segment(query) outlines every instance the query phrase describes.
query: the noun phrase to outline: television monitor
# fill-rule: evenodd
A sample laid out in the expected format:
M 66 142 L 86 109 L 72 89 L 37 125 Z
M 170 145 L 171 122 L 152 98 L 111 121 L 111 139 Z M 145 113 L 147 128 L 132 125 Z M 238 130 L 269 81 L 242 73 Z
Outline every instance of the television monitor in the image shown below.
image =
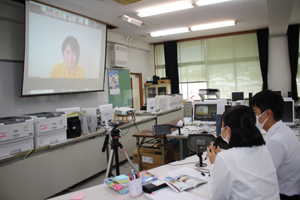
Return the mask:
M 287 124 L 288 125 L 294 125 L 294 100 L 290 98 L 284 98 L 284 106 L 283 117 L 282 119 L 283 123 Z
M 232 92 L 232 101 L 244 100 L 244 92 Z
M 25 47 L 23 75 L 22 96 L 30 96 L 68 93 L 89 92 L 104 91 L 104 86 L 107 32 L 107 25 L 96 20 L 48 5 L 30 0 L 25 2 Z
M 216 118 L 217 114 L 224 114 L 222 113 L 226 110 L 225 109 L 226 100 L 222 100 L 218 99 L 220 100 L 207 100 L 198 102 L 194 102 L 193 109 L 193 119 L 194 123 L 217 124 L 216 123 Z

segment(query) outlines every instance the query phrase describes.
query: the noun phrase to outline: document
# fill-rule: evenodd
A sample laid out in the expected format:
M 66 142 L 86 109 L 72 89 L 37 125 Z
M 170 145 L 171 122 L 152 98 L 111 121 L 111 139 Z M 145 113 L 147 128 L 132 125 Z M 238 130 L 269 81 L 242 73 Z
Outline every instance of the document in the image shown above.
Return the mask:
M 180 174 L 180 175 L 173 177 L 168 176 L 164 177 L 162 177 L 158 178 L 167 184 L 167 185 L 175 191 L 177 192 L 181 192 L 188 189 L 193 188 L 194 188 L 199 185 L 207 183 L 207 181 L 200 179 L 184 174 Z
M 174 192 L 171 188 L 167 187 L 156 191 L 150 194 L 145 194 L 145 198 L 152 200 L 158 200 L 175 199 L 179 199 L 186 200 L 184 199 L 193 200 L 205 200 L 205 199 L 190 193 L 184 191 L 179 193 Z

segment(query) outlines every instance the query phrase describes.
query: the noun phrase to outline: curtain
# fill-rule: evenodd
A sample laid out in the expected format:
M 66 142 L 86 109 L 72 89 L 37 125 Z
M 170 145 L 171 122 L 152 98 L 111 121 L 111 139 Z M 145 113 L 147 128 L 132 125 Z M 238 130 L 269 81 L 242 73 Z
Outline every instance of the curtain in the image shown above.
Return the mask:
M 293 100 L 297 101 L 298 100 L 297 83 L 296 79 L 297 73 L 298 63 L 298 59 L 299 41 L 299 25 L 291 25 L 293 26 L 289 26 L 287 33 L 288 37 L 288 42 L 289 58 L 290 62 L 291 78 L 291 86 L 292 96 Z
M 169 42 L 165 42 L 164 45 L 165 63 L 166 76 L 171 80 L 171 93 L 174 94 L 178 94 L 179 92 L 179 85 L 178 66 L 177 45 L 177 41 L 173 41 Z
M 268 88 L 268 48 L 269 30 L 267 29 L 260 29 L 262 30 L 257 30 L 257 40 L 258 44 L 259 54 L 260 65 L 263 82 L 262 90 L 267 90 Z

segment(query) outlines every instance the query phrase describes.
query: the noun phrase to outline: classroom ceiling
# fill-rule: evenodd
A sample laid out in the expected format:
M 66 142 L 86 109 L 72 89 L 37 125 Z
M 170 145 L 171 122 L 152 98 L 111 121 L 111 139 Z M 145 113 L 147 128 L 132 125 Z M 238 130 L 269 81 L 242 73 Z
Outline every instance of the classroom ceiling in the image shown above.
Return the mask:
M 128 38 L 132 38 L 150 43 L 156 43 L 197 37 L 259 29 L 265 28 L 269 28 L 271 36 L 278 36 L 286 34 L 288 24 L 300 24 L 300 0 L 233 0 L 221 3 L 198 7 L 152 16 L 141 18 L 137 16 L 139 10 L 147 8 L 166 4 L 179 1 L 180 0 L 150 0 L 132 1 L 133 3 L 124 5 L 113 0 L 40 0 L 43 2 L 56 6 L 93 18 L 100 20 L 118 27 L 107 31 L 120 34 Z M 150 33 L 156 31 L 190 26 L 216 22 L 226 20 L 236 20 L 237 24 L 236 26 L 199 31 L 178 34 L 159 37 L 151 37 Z M 150 26 L 140 27 L 127 23 L 116 16 L 127 15 L 130 17 L 135 18 L 148 24 Z M 127 0 L 122 1 L 126 3 Z

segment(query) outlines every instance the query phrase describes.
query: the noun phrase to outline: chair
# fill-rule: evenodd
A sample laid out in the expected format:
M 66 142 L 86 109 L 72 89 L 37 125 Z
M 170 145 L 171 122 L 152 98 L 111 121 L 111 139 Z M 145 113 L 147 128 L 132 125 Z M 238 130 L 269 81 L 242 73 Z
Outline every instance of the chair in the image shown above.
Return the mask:
M 194 166 L 199 167 L 205 167 L 208 165 L 204 163 L 203 164 L 202 158 L 203 152 L 205 152 L 207 147 L 211 144 L 210 143 L 215 141 L 215 136 L 210 134 L 189 134 L 187 140 L 187 145 L 189 150 L 196 153 L 199 158 L 199 163 L 198 163 Z

